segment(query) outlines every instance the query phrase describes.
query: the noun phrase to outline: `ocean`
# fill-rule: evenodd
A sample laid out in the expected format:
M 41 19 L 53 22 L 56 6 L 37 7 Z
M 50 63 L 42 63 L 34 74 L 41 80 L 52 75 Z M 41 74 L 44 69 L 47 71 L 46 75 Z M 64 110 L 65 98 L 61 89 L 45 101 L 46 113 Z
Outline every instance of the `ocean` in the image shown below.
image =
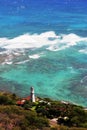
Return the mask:
M 0 0 L 0 91 L 6 91 L 14 93 L 22 97 L 28 96 L 30 93 L 30 87 L 33 86 L 35 90 L 35 95 L 37 96 L 50 98 L 56 100 L 61 100 L 87 107 L 87 0 L 29 0 Z

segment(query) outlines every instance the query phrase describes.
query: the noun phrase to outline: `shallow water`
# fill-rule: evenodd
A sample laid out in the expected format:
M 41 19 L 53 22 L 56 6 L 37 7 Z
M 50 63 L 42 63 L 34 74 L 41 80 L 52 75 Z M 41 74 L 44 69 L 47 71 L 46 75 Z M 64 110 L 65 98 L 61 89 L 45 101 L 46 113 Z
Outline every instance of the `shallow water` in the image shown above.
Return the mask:
M 87 2 L 80 0 L 72 1 L 74 0 L 62 0 L 64 1 L 56 0 L 49 1 L 47 0 L 42 1 L 38 0 L 37 1 L 21 0 L 15 0 L 14 2 L 10 0 L 8 1 L 4 0 L 0 2 L 0 43 L 0 90 L 4 90 L 12 92 L 23 97 L 29 95 L 31 86 L 34 86 L 35 90 L 35 95 L 43 97 L 48 97 L 54 99 L 63 100 L 71 102 L 77 104 L 82 105 L 87 107 L 87 49 L 87 13 L 86 15 L 87 9 Z

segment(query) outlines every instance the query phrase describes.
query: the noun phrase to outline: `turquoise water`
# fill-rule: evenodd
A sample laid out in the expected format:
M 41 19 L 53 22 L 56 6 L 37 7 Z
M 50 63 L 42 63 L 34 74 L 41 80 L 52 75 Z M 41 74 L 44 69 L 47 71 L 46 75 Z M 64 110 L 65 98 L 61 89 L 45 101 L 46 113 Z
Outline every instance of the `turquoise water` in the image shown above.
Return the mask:
M 86 106 L 87 93 L 87 89 L 86 85 L 87 81 L 86 77 L 84 80 L 83 78 L 85 77 L 87 73 L 87 68 L 86 70 L 87 65 L 87 61 L 85 60 L 86 56 L 87 55 L 77 53 L 77 52 L 73 47 L 70 51 L 70 49 L 58 52 L 52 52 L 48 51 L 44 52 L 44 53 L 48 54 L 37 59 L 32 59 L 27 62 L 26 63 L 17 65 L 18 64 L 5 65 L 1 67 L 2 73 L 1 71 L 1 76 L 4 81 L 4 85 L 5 84 L 8 82 L 7 86 L 5 89 L 12 92 L 16 93 L 21 96 L 23 97 L 27 95 L 29 95 L 30 89 L 28 89 L 32 86 L 34 86 L 36 95 L 38 96 L 45 97 L 49 97 L 53 99 L 69 101 L 70 102 Z M 2 90 L 4 89 L 2 85 L 2 83 L 0 86 Z M 70 56 L 70 54 L 71 50 L 73 52 Z M 81 81 L 83 79 L 83 80 L 82 84 Z M 10 90 L 9 88 L 10 86 Z
M 26 96 L 30 94 L 30 87 L 33 86 L 35 90 L 35 95 L 43 97 L 48 97 L 54 99 L 67 101 L 87 107 L 87 48 L 87 1 L 79 0 L 50 0 L 52 1 L 46 0 L 42 1 L 38 0 L 37 1 L 31 0 L 33 1 L 25 0 L 14 0 L 16 1 L 8 0 L 9 1 L 4 0 L 2 1 L 0 0 L 0 90 L 10 91 L 22 97 Z

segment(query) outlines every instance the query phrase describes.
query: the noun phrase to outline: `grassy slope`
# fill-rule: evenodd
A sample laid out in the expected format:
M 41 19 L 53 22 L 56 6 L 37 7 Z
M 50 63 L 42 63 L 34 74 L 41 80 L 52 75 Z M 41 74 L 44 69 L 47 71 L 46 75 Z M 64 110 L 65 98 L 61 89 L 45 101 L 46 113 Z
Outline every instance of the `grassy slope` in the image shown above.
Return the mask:
M 77 106 L 70 104 L 64 104 L 58 101 L 53 101 L 49 99 L 41 99 L 37 102 L 36 103 L 32 103 L 28 101 L 21 107 L 22 106 L 17 106 L 16 103 L 19 98 L 14 94 L 12 94 L 1 92 L 0 95 L 0 130 L 87 130 L 87 119 L 87 114 L 83 109 L 82 107 Z M 61 116 L 62 117 L 68 116 L 69 118 L 69 120 L 58 124 L 57 123 L 50 126 L 49 120 L 53 119 L 51 118 L 57 118 Z M 78 126 L 85 127 L 86 127 L 86 128 L 81 128 Z M 72 127 L 74 125 L 77 127 Z M 63 124 L 64 125 L 59 125 L 59 124 Z M 70 124 L 69 126 L 67 125 Z M 67 126 L 64 126 L 65 125 Z

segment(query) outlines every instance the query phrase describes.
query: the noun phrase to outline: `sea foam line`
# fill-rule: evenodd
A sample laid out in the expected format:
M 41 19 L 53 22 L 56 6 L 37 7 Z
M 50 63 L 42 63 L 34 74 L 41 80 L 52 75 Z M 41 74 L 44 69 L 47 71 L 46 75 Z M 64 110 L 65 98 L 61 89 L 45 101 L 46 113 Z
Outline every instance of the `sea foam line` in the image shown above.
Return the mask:
M 36 59 L 40 58 L 40 55 L 39 54 L 33 54 L 35 55 L 31 55 L 28 57 L 32 59 Z
M 25 61 L 21 61 L 14 64 L 23 64 L 29 62 L 29 60 L 23 60 Z
M 46 32 L 39 34 L 27 34 L 21 35 L 12 39 L 6 38 L 0 38 L 0 46 L 1 48 L 10 49 L 18 49 L 33 48 L 39 48 L 45 46 L 49 46 L 46 48 L 52 51 L 56 51 L 64 49 L 69 47 L 72 46 L 76 45 L 77 43 L 81 41 L 86 41 L 87 43 L 87 38 L 81 37 L 77 35 L 72 33 L 67 35 L 62 34 L 58 36 L 57 34 L 56 36 L 56 33 L 52 31 L 48 32 Z M 55 47 L 56 45 L 56 49 Z
M 79 50 L 80 53 L 87 54 L 87 48 L 85 49 L 83 49 Z

